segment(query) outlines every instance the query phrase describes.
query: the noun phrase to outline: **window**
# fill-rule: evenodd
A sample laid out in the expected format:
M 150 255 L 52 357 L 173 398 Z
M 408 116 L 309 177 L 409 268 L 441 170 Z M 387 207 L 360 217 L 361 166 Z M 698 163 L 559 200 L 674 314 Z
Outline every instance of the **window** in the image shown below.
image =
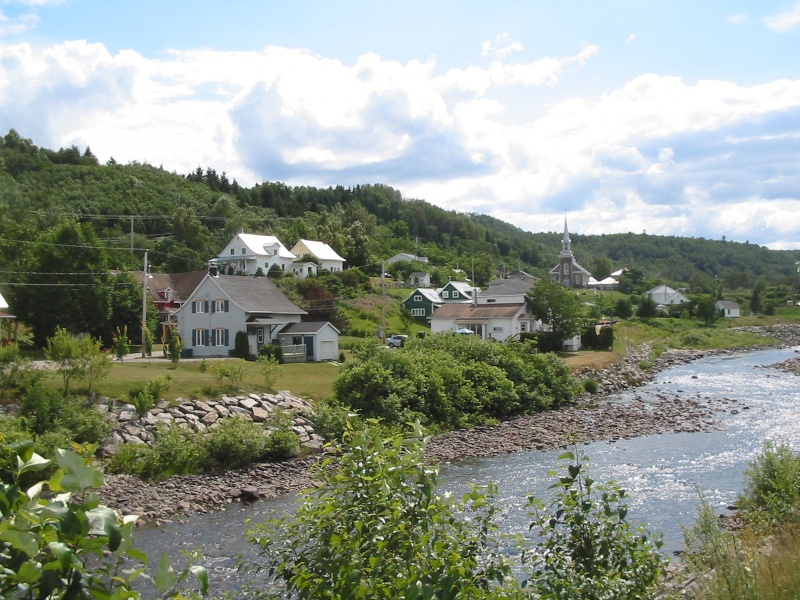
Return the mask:
M 569 273 L 569 265 L 568 263 L 564 263 L 563 268 L 563 273 L 565 274 Z
M 493 327 L 493 332 L 496 333 L 502 333 L 503 331 L 503 327 Z
M 192 304 L 192 312 L 197 313 L 206 313 L 206 302 L 203 300 L 195 300 Z
M 413 299 L 415 302 L 419 302 L 422 301 L 422 296 L 420 295 L 415 295 L 413 298 Z
M 213 345 L 218 346 L 228 346 L 228 330 L 220 328 L 213 330 L 214 339 L 213 340 Z
M 244 248 L 241 248 L 241 253 L 242 255 L 246 254 L 246 248 L 242 247 Z
M 230 254 L 233 255 L 235 255 L 235 249 L 233 248 L 230 249 Z
M 424 317 L 425 315 L 425 309 L 423 308 L 413 308 L 411 312 L 413 317 Z
M 527 322 L 523 321 L 520 321 L 519 326 L 520 324 L 520 332 L 524 333 L 528 331 L 528 326 Z
M 496 299 L 494 298 L 489 298 L 485 301 L 488 303 L 495 303 L 496 301 Z
M 449 298 L 449 292 L 447 291 L 443 291 L 442 294 L 442 298 Z
M 264 343 L 264 330 L 262 329 L 258 329 L 257 332 L 257 343 L 260 345 Z
M 196 329 L 192 331 L 192 346 L 208 346 L 208 331 L 205 329 Z
M 226 300 L 222 299 L 218 299 L 214 301 L 214 312 L 228 312 L 228 304 Z

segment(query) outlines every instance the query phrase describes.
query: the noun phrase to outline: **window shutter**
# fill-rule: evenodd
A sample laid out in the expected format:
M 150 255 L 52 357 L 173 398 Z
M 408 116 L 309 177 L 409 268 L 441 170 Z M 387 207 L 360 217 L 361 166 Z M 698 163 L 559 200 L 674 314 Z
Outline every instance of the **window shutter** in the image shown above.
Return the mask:
M 192 330 L 192 345 L 193 347 L 197 345 L 196 335 L 197 331 L 196 330 Z M 194 304 L 193 307 L 194 309 Z
M 204 308 L 205 308 L 204 312 L 208 313 L 209 311 L 209 303 L 206 299 L 206 301 L 204 301 Z
M 212 346 L 216 346 L 216 330 L 210 330 L 211 335 L 210 336 L 210 345 Z
M 210 345 L 210 330 L 206 329 L 205 332 L 205 345 L 208 346 Z
M 229 346 L 229 331 L 230 330 L 226 329 L 224 331 L 224 343 L 226 347 Z M 227 301 L 226 299 L 226 303 L 227 305 Z
M 213 315 L 215 312 L 216 303 L 215 301 L 211 301 L 211 311 L 210 311 Z
M 224 302 L 224 312 L 229 312 L 229 300 L 225 299 Z
M 193 314 L 196 313 L 196 301 L 192 301 L 191 306 L 192 312 Z

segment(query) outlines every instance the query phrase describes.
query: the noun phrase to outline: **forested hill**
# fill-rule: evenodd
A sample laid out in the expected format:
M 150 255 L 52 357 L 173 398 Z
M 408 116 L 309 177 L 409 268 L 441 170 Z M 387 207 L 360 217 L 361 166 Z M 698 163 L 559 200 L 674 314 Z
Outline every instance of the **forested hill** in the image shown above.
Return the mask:
M 276 235 L 289 248 L 300 238 L 327 240 L 349 263 L 375 275 L 382 261 L 401 251 L 426 256 L 436 268 L 460 268 L 482 285 L 500 271 L 522 268 L 540 276 L 557 263 L 561 233 L 532 234 L 488 216 L 446 211 L 421 200 L 403 199 L 399 191 L 381 184 L 321 189 L 267 182 L 246 189 L 210 167 L 183 176 L 146 164 L 99 164 L 90 149 L 66 148 L 55 151 L 41 148 L 12 130 L 0 140 L 0 252 L 4 265 L 1 283 L 18 277 L 32 241 L 67 220 L 90 224 L 99 240 L 109 249 L 109 266 L 121 269 L 140 269 L 141 252 L 133 249 L 148 248 L 154 269 L 171 272 L 199 269 L 238 231 Z M 579 262 L 594 273 L 625 267 L 639 267 L 647 277 L 679 282 L 719 277 L 734 287 L 747 287 L 762 275 L 771 283 L 793 283 L 796 279 L 795 262 L 800 260 L 800 252 L 772 251 L 752 244 L 636 234 L 585 236 L 572 234 L 573 248 Z M 562 223 L 552 223 L 553 230 L 560 230 Z M 570 223 L 578 231 L 580 223 Z

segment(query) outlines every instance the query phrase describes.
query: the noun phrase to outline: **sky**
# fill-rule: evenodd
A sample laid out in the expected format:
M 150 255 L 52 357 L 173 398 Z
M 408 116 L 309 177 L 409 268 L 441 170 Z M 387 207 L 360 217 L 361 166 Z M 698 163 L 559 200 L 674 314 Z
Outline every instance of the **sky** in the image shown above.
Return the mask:
M 209 167 L 248 187 L 266 180 L 318 187 L 380 183 L 449 210 L 488 214 L 529 231 L 562 231 L 565 214 L 571 231 L 578 234 L 643 233 L 744 241 L 778 249 L 800 249 L 800 1 L 684 0 L 457 1 L 203 0 L 0 0 L 0 136 L 12 128 L 42 148 L 87 147 L 102 161 L 145 162 L 182 174 Z

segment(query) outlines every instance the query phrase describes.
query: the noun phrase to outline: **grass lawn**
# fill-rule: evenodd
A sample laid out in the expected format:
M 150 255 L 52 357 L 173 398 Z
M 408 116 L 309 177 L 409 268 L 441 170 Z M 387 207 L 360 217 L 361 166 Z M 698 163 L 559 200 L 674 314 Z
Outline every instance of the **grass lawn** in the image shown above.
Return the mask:
M 204 373 L 200 371 L 201 360 L 181 360 L 175 369 L 165 358 L 131 360 L 121 363 L 115 362 L 109 377 L 97 383 L 95 387 L 98 394 L 112 398 L 127 399 L 130 390 L 142 387 L 144 383 L 154 378 L 170 374 L 172 378 L 172 383 L 166 394 L 169 399 L 184 398 L 214 399 L 225 393 L 217 387 L 217 382 L 210 368 Z M 329 363 L 296 363 L 281 365 L 274 390 L 288 390 L 297 396 L 316 400 L 330 395 L 333 382 L 339 372 L 339 367 Z M 244 391 L 258 393 L 266 391 L 256 363 L 227 358 L 226 361 L 245 365 L 245 374 L 240 387 Z M 62 387 L 62 378 L 57 372 L 50 372 L 44 381 L 47 386 L 57 388 Z M 217 360 L 210 360 L 205 362 L 209 366 Z M 75 390 L 82 391 L 78 382 Z

